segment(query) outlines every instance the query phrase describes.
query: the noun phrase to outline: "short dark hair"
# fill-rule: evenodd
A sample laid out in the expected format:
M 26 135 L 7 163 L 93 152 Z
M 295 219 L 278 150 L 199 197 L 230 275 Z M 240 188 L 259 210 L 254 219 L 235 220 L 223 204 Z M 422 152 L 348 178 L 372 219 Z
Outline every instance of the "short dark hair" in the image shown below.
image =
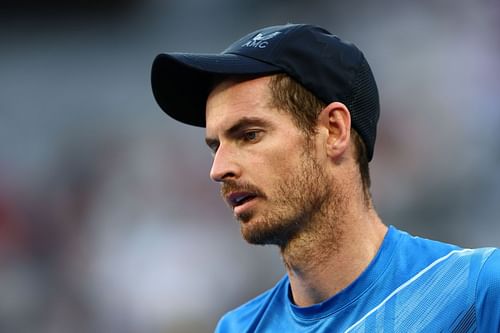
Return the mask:
M 309 136 L 316 134 L 316 125 L 319 114 L 326 104 L 320 100 L 313 94 L 292 78 L 286 74 L 280 73 L 271 76 L 269 84 L 271 95 L 271 105 L 281 110 L 288 112 L 292 115 L 295 124 Z M 369 189 L 371 185 L 371 181 L 369 171 L 369 163 L 366 146 L 360 136 L 355 129 L 351 128 L 351 135 L 355 149 L 355 157 L 358 164 L 365 197 L 369 200 L 370 196 Z

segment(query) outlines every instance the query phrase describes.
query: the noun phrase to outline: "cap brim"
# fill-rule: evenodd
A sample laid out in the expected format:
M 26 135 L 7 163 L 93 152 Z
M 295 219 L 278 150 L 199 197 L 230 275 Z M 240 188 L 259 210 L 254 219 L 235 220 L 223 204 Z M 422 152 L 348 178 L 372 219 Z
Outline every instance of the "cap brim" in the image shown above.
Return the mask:
M 178 53 L 170 53 L 168 54 L 159 54 L 155 59 L 152 66 L 151 80 L 154 97 L 162 110 L 175 119 L 184 123 L 201 127 L 205 127 L 205 104 L 215 76 L 222 75 L 262 75 L 280 72 L 280 68 L 255 59 L 234 54 L 200 54 Z

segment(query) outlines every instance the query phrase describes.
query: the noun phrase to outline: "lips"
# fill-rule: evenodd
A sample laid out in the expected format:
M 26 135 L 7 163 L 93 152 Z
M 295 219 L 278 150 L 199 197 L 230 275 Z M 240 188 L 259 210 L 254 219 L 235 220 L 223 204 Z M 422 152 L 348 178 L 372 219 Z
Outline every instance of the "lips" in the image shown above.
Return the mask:
M 240 206 L 253 199 L 257 196 L 255 193 L 247 192 L 233 192 L 226 196 L 226 200 L 230 206 L 234 208 Z
M 256 186 L 247 182 L 240 181 L 238 182 L 232 179 L 227 179 L 222 183 L 221 190 L 221 194 L 225 201 L 232 209 L 235 216 L 243 222 L 249 218 L 250 214 L 255 212 L 255 208 L 259 201 L 266 199 L 266 195 Z

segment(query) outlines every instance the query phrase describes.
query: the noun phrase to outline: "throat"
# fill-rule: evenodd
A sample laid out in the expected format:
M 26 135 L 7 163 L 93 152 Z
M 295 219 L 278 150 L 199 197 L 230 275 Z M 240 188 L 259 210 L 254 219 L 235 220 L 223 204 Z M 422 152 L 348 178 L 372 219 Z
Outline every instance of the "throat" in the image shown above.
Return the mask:
M 345 253 L 347 249 L 344 219 L 336 218 L 331 218 L 335 214 L 329 214 L 310 220 L 306 227 L 285 245 L 281 247 L 281 255 L 290 280 L 293 299 L 297 306 L 308 306 L 319 303 L 331 297 L 347 286 L 351 281 L 346 273 L 350 269 L 345 264 Z M 328 215 L 331 219 L 323 218 Z
M 303 256 L 299 258 L 288 256 L 283 258 L 291 286 L 292 296 L 294 304 L 298 306 L 309 306 L 323 302 L 345 288 L 351 282 L 345 279 L 345 269 L 335 261 L 335 253 L 332 251 L 329 257 L 324 252 L 315 257 Z
M 281 255 L 287 270 L 295 272 L 300 275 L 305 274 L 310 271 L 315 272 L 321 271 L 329 261 L 338 256 L 339 250 L 343 248 L 344 234 L 343 229 L 340 221 L 327 221 L 323 220 L 308 223 L 306 228 L 303 229 L 287 242 L 280 247 Z
M 287 271 L 298 277 L 308 277 L 306 276 L 317 274 L 324 270 L 337 255 L 339 251 L 339 246 L 336 241 L 323 242 L 310 240 L 304 237 L 291 240 L 286 246 L 281 248 L 281 255 Z
M 302 237 L 295 240 L 282 250 L 282 255 L 290 281 L 293 300 L 297 306 L 310 306 L 321 302 L 333 296 L 350 285 L 354 280 L 360 276 L 375 256 L 381 245 L 388 228 L 379 221 L 363 224 L 363 231 L 353 232 L 339 228 L 334 228 L 328 233 L 321 233 L 314 238 Z

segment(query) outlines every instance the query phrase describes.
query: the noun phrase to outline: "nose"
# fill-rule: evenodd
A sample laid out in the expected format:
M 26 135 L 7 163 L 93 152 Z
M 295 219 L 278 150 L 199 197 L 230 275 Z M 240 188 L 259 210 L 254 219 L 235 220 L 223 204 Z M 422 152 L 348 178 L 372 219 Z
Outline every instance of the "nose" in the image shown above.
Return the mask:
M 217 182 L 221 182 L 229 178 L 238 178 L 241 172 L 241 168 L 236 161 L 235 155 L 227 148 L 220 145 L 215 153 L 210 172 L 210 177 L 213 181 Z

